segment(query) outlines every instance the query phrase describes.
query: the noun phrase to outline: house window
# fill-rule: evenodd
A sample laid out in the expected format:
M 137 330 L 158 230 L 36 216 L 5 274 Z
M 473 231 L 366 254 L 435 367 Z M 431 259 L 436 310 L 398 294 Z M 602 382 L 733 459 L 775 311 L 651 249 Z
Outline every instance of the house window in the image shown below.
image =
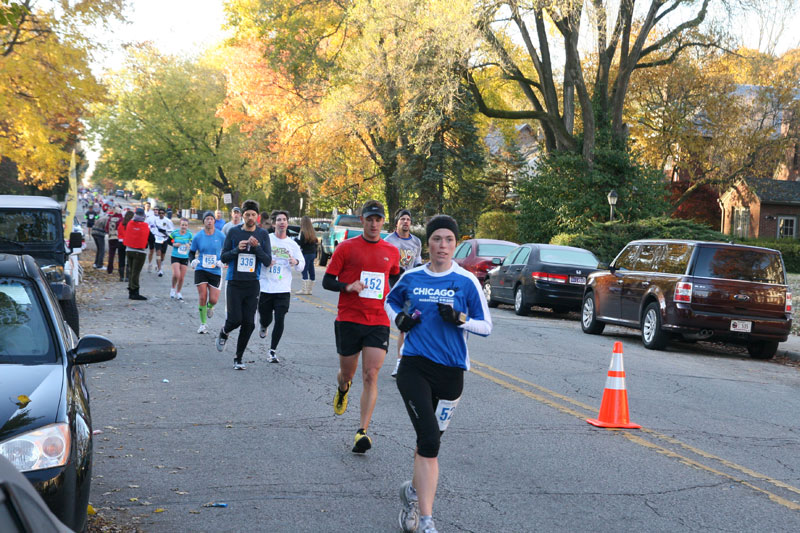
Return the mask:
M 734 210 L 733 216 L 732 235 L 741 238 L 749 238 L 750 209 L 739 207 Z
M 783 216 L 778 216 L 778 223 L 777 238 L 796 238 L 797 232 L 797 217 Z

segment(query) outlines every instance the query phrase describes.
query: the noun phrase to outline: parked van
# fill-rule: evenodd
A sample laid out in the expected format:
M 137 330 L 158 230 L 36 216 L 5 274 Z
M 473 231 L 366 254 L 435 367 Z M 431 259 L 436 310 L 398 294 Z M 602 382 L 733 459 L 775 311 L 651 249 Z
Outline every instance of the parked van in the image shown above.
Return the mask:
M 592 334 L 601 334 L 606 323 L 639 328 L 645 348 L 664 349 L 672 336 L 679 335 L 688 340 L 718 340 L 746 345 L 751 356 L 760 359 L 772 359 L 780 342 L 787 340 L 791 330 L 792 299 L 786 278 L 783 259 L 779 251 L 765 248 L 712 242 L 665 240 L 642 240 L 629 243 L 611 263 L 609 270 L 602 270 L 589 275 L 584 292 L 581 321 L 583 331 Z

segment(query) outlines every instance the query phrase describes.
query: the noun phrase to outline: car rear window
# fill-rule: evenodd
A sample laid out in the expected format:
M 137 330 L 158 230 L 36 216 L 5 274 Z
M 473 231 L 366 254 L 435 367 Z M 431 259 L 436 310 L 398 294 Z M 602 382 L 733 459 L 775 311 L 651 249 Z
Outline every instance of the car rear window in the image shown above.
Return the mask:
M 20 242 L 50 242 L 58 240 L 59 236 L 57 224 L 61 224 L 61 216 L 56 217 L 57 213 L 52 211 L 18 210 L 0 210 L 0 235 L 12 240 Z
M 786 284 L 781 259 L 778 253 L 762 250 L 728 247 L 701 247 L 698 251 L 692 275 L 699 277 L 726 279 L 776 284 Z
M 7 363 L 17 364 L 46 363 L 55 362 L 55 351 L 53 347 L 51 335 L 47 334 L 47 323 L 33 285 L 28 281 L 12 278 L 0 278 L 0 364 Z
M 356 227 L 361 228 L 363 225 L 358 216 L 349 216 L 347 217 L 341 217 L 339 220 L 337 225 L 347 227 Z
M 580 266 L 595 268 L 598 264 L 598 260 L 591 252 L 582 250 L 560 249 L 552 249 L 544 248 L 540 250 L 540 261 L 547 263 L 562 264 Z
M 516 245 L 511 245 L 491 243 L 485 243 L 483 244 L 479 244 L 477 250 L 476 255 L 480 257 L 504 257 L 511 251 L 517 247 Z

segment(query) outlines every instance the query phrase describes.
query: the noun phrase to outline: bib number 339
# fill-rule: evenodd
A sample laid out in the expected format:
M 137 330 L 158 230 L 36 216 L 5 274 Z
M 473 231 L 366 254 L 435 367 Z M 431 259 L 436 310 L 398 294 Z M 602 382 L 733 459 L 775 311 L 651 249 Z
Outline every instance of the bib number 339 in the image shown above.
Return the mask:
M 253 273 L 255 270 L 256 258 L 254 254 L 241 254 L 241 252 L 238 256 L 237 265 L 237 271 L 242 272 Z
M 448 400 L 438 399 L 435 415 L 440 431 L 446 431 L 456 407 L 460 399 L 460 397 L 454 400 Z
M 384 294 L 384 274 L 376 272 L 362 271 L 360 276 L 360 280 L 364 285 L 364 289 L 358 293 L 361 298 L 382 299 Z

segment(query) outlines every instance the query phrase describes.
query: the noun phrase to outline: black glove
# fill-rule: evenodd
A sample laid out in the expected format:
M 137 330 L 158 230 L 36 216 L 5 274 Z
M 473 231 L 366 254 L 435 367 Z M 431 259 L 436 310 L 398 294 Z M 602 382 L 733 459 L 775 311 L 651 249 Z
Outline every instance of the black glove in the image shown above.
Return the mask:
M 441 303 L 437 303 L 440 316 L 441 316 L 444 321 L 458 326 L 463 325 L 467 321 L 467 317 L 465 313 L 459 312 L 454 309 L 451 305 Z
M 405 312 L 402 312 L 397 315 L 395 319 L 395 323 L 398 329 L 402 332 L 407 332 L 421 321 L 417 318 L 413 318 Z

